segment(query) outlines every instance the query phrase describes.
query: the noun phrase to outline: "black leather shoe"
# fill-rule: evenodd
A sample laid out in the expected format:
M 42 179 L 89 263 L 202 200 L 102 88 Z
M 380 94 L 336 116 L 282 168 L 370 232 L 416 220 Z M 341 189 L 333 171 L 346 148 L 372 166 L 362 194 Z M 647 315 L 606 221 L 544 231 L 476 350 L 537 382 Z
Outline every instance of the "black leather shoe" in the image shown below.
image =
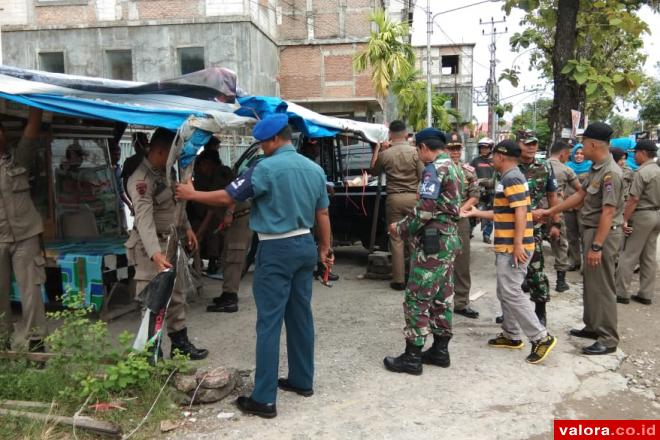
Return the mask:
M 423 371 L 422 361 L 421 348 L 409 343 L 407 343 L 405 352 L 397 357 L 384 357 L 384 365 L 387 370 L 399 373 L 406 373 L 414 375 L 421 375 Z
M 620 296 L 617 296 L 616 298 L 616 302 L 620 304 L 629 304 L 630 302 L 630 300 L 631 299 Z
M 503 317 L 502 315 L 495 317 L 495 322 L 498 324 L 502 324 L 503 322 Z
M 491 244 L 491 240 L 489 236 L 483 236 L 483 242 L 487 244 Z
M 405 290 L 406 286 L 404 283 L 391 282 L 390 285 L 390 287 L 394 290 L 401 291 Z
M 475 319 L 479 318 L 479 312 L 476 311 L 472 309 L 468 306 L 464 307 L 466 308 L 460 309 L 455 309 L 453 313 L 458 314 L 464 316 L 471 319 Z
M 291 392 L 295 392 L 295 393 L 305 397 L 311 397 L 314 393 L 313 389 L 304 389 L 296 387 L 290 384 L 287 378 L 278 378 L 278 386 L 281 390 Z
M 639 303 L 646 305 L 650 305 L 652 304 L 652 300 L 640 297 L 639 295 L 633 295 L 632 294 L 631 299 Z
M 566 283 L 565 278 L 565 274 L 567 274 L 563 271 L 557 271 L 557 278 L 555 290 L 560 293 L 569 290 L 570 286 Z
M 222 305 L 214 304 L 207 306 L 206 312 L 226 313 L 233 313 L 238 311 L 238 307 L 237 303 L 233 303 L 235 304 L 228 304 Z
M 572 329 L 569 331 L 569 335 L 582 338 L 591 339 L 597 339 L 598 337 L 597 333 L 585 330 L 586 329 Z
M 237 303 L 238 301 L 238 297 L 237 293 L 229 292 L 224 292 L 219 296 L 215 297 L 212 299 L 213 303 L 217 305 L 221 305 Z
M 263 404 L 258 402 L 247 396 L 241 396 L 237 398 L 236 403 L 238 407 L 243 413 L 255 415 L 264 418 L 273 418 L 277 416 L 276 405 L 275 403 Z
M 582 348 L 582 353 L 588 355 L 601 355 L 613 353 L 618 349 L 615 347 L 607 347 L 603 345 L 597 340 L 595 343 L 589 346 Z

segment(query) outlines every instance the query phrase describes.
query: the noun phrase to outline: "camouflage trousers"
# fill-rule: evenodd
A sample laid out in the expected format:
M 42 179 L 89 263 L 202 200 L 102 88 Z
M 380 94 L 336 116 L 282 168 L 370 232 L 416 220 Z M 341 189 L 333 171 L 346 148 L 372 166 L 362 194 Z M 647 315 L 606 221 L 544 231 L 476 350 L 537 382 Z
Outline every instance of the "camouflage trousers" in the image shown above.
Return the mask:
M 544 303 L 550 301 L 549 292 L 549 281 L 547 276 L 544 271 L 543 238 L 543 234 L 540 228 L 534 228 L 534 238 L 535 246 L 533 255 L 528 265 L 526 278 L 525 279 L 530 295 L 532 301 Z
M 452 325 L 454 286 L 454 260 L 460 249 L 460 240 L 457 235 L 442 236 L 446 241 L 441 246 L 442 250 L 440 254 L 426 256 L 422 250 L 415 248 L 411 256 L 412 264 L 410 275 L 405 292 L 405 297 L 403 305 L 405 322 L 404 334 L 406 341 L 418 346 L 423 346 L 427 335 L 431 333 L 443 336 L 452 337 Z

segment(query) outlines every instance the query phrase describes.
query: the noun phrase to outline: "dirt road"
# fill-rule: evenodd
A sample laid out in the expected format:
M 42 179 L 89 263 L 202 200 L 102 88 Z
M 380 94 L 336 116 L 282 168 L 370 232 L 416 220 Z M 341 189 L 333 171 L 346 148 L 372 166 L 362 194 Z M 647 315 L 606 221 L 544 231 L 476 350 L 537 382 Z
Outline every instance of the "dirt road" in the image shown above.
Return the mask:
M 235 395 L 218 404 L 195 409 L 185 427 L 166 436 L 177 439 L 409 439 L 420 438 L 503 439 L 550 438 L 553 418 L 660 418 L 660 351 L 656 336 L 660 334 L 659 296 L 653 306 L 619 305 L 622 343 L 616 355 L 586 357 L 579 354 L 579 348 L 590 341 L 568 337 L 568 329 L 581 325 L 582 305 L 578 272 L 568 274 L 571 290 L 561 294 L 555 293 L 549 306 L 549 330 L 559 338 L 558 346 L 543 365 L 529 365 L 524 360 L 530 345 L 521 350 L 488 349 L 485 341 L 500 330 L 493 320 L 500 310 L 494 292 L 494 257 L 491 250 L 474 238 L 472 256 L 473 296 L 485 292 L 472 304 L 482 315 L 477 321 L 455 316 L 455 336 L 450 346 L 452 366 L 447 369 L 425 366 L 424 375 L 417 377 L 387 372 L 382 365 L 383 356 L 401 353 L 404 346 L 402 335 L 402 293 L 390 290 L 387 282 L 360 279 L 365 270 L 366 252 L 358 247 L 337 249 L 337 273 L 342 277 L 331 290 L 315 282 L 313 303 L 316 329 L 316 379 L 314 396 L 309 398 L 280 392 L 278 396 L 278 417 L 272 420 L 242 415 L 233 404 Z M 213 314 L 204 312 L 208 298 L 219 294 L 220 282 L 212 282 L 205 289 L 204 297 L 191 304 L 189 332 L 197 344 L 210 350 L 211 354 L 205 364 L 227 366 L 245 370 L 247 389 L 250 385 L 249 371 L 254 368 L 255 308 L 250 289 L 251 279 L 249 274 L 243 281 L 238 314 Z M 128 316 L 112 324 L 114 330 L 137 324 L 137 316 Z M 286 374 L 286 355 L 283 335 L 280 372 Z

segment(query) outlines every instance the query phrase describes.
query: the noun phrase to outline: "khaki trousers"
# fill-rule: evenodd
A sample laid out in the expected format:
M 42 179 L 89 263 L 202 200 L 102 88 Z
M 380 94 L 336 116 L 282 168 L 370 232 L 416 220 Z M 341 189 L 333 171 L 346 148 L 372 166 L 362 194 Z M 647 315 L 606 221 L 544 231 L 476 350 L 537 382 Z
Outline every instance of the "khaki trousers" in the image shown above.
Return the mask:
M 455 287 L 454 300 L 454 310 L 460 310 L 465 309 L 469 303 L 469 295 L 471 286 L 470 265 L 470 223 L 468 218 L 461 218 L 458 224 L 458 233 L 462 243 L 461 251 L 454 261 L 454 283 Z
M 583 275 L 584 287 L 583 296 L 584 302 L 583 319 L 586 331 L 595 332 L 598 336 L 598 341 L 606 347 L 616 347 L 619 342 L 619 336 L 617 330 L 617 309 L 615 285 L 615 263 L 623 235 L 620 226 L 616 229 L 610 231 L 603 245 L 601 264 L 594 266 L 589 266 L 586 261 L 583 267 Z M 583 244 L 585 251 L 590 248 L 597 230 L 596 228 L 585 228 L 583 234 Z
M 582 265 L 583 256 L 582 253 L 582 232 L 583 228 L 579 219 L 579 210 L 572 210 L 563 212 L 563 218 L 566 229 L 566 235 L 568 243 L 568 256 L 570 263 L 578 266 Z
M 392 223 L 397 222 L 404 218 L 408 213 L 412 211 L 415 206 L 418 196 L 414 193 L 387 194 L 386 205 L 387 221 L 388 225 Z M 389 238 L 390 251 L 392 255 L 392 281 L 396 283 L 404 283 L 405 279 L 405 246 L 404 242 L 401 238 L 390 235 Z
M 0 243 L 0 316 L 0 336 L 10 336 L 13 332 L 10 301 L 11 275 L 14 271 L 19 290 L 27 339 L 40 339 L 47 335 L 47 329 L 44 304 L 41 295 L 41 285 L 46 282 L 45 265 L 45 260 L 41 250 L 39 236 L 37 235 L 21 241 L 10 243 Z
M 169 306 L 165 317 L 167 325 L 167 330 L 169 334 L 186 328 L 186 295 L 181 284 L 181 279 L 177 277 L 172 293 Z M 134 262 L 136 273 L 135 277 L 136 283 L 136 295 L 139 299 L 140 294 L 148 284 L 157 274 L 156 267 L 146 253 L 140 240 L 133 249 L 132 258 L 128 258 Z M 164 255 L 167 251 L 167 240 L 160 240 L 161 249 Z
M 557 271 L 567 271 L 570 266 L 568 255 L 569 245 L 567 239 L 567 230 L 565 222 L 562 216 L 561 225 L 561 230 L 559 239 L 555 240 L 550 240 L 552 251 L 554 258 L 554 269 Z
M 643 298 L 651 300 L 655 291 L 655 283 L 657 267 L 656 255 L 657 241 L 660 230 L 660 212 L 650 210 L 646 211 L 635 211 L 632 217 L 633 233 L 625 239 L 625 248 L 619 258 L 616 276 L 616 294 L 629 299 L 631 282 L 635 265 L 639 262 L 640 268 L 640 285 L 638 295 Z
M 238 293 L 242 274 L 246 259 L 246 255 L 252 240 L 253 233 L 249 228 L 249 215 L 244 215 L 233 220 L 231 227 L 226 232 L 222 253 L 223 286 L 223 292 L 234 293 Z

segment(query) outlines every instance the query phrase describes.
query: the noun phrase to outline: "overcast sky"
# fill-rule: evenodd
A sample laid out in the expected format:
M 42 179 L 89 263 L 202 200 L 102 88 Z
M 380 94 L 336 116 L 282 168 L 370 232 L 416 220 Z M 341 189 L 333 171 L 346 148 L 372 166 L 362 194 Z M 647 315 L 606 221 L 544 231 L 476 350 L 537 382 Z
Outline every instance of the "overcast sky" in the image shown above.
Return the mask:
M 474 87 L 483 87 L 488 79 L 490 57 L 488 48 L 490 37 L 482 36 L 482 29 L 490 33 L 490 26 L 480 26 L 479 19 L 489 22 L 492 16 L 496 21 L 503 19 L 502 2 L 483 4 L 437 16 L 435 22 L 441 27 L 435 26 L 431 41 L 434 44 L 475 43 L 474 58 Z M 519 66 L 522 74 L 519 88 L 514 88 L 506 81 L 500 82 L 500 97 L 505 98 L 523 91 L 523 86 L 530 88 L 537 84 L 544 84 L 535 71 L 529 71 L 529 53 L 522 54 L 516 59 L 518 53 L 512 52 L 508 40 L 514 33 L 523 30 L 519 23 L 523 15 L 522 11 L 515 9 L 506 19 L 506 24 L 496 24 L 498 32 L 508 26 L 508 34 L 497 35 L 497 76 L 505 68 L 510 68 L 513 62 Z M 414 15 L 412 45 L 426 45 L 426 0 L 418 0 Z M 643 38 L 645 43 L 644 50 L 649 55 L 645 68 L 648 74 L 654 74 L 653 65 L 660 60 L 660 37 L 647 35 Z M 436 13 L 475 3 L 479 0 L 431 0 L 431 10 Z M 503 101 L 514 104 L 514 114 L 519 113 L 523 104 L 534 100 L 534 93 L 526 93 Z M 660 30 L 660 15 L 653 13 L 646 7 L 641 13 L 650 28 Z M 487 121 L 487 108 L 474 105 L 473 112 L 479 122 Z M 542 96 L 552 97 L 551 87 L 547 86 Z M 636 110 L 629 105 L 627 116 L 636 116 Z M 511 119 L 511 114 L 507 114 L 504 119 Z

